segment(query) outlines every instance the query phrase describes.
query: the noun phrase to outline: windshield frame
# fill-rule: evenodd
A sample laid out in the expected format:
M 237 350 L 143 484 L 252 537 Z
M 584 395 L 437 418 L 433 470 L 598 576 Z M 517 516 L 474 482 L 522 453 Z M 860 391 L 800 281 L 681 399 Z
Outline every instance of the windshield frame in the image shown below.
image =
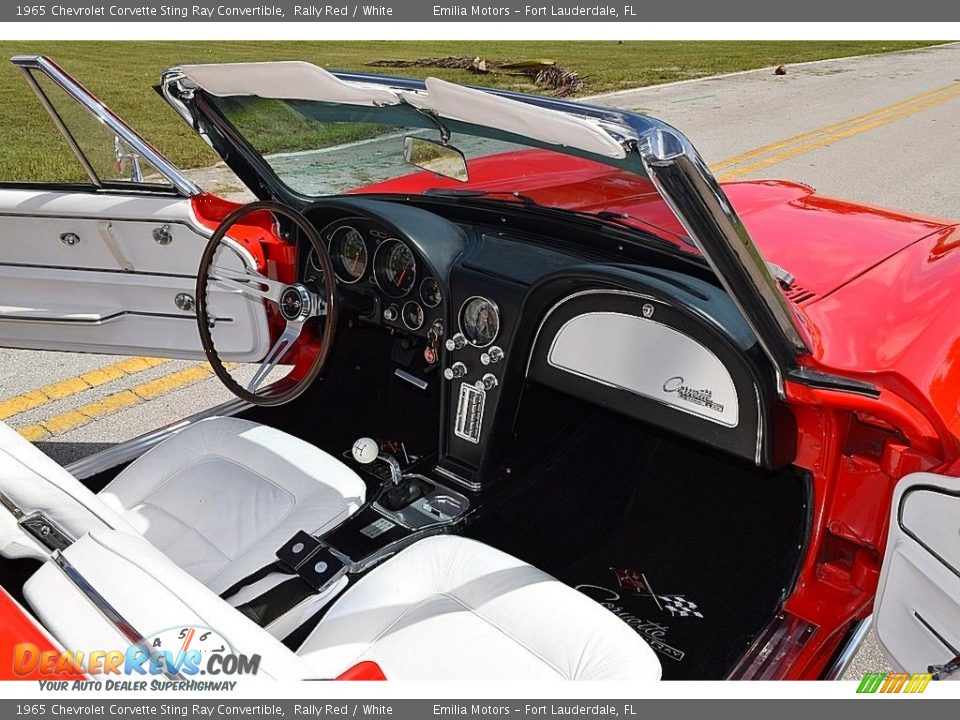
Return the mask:
M 648 177 L 741 311 L 773 365 L 779 394 L 785 396 L 784 377 L 799 378 L 798 356 L 810 354 L 810 341 L 798 311 L 786 300 L 778 284 L 722 188 L 690 141 L 678 130 L 652 116 L 566 100 L 486 88 L 472 88 L 489 95 L 600 122 L 623 130 L 624 159 L 588 154 L 587 158 Z M 276 177 L 271 168 L 209 100 L 204 90 L 188 79 L 178 67 L 164 72 L 159 90 L 177 112 L 201 135 L 258 197 L 269 197 L 302 207 L 315 199 L 292 192 Z M 425 80 L 389 76 L 337 72 L 331 76 L 343 82 L 379 86 L 394 91 L 426 91 Z M 546 148 L 568 155 L 576 154 L 571 148 L 553 145 Z M 639 241 L 650 244 L 645 232 L 635 231 Z

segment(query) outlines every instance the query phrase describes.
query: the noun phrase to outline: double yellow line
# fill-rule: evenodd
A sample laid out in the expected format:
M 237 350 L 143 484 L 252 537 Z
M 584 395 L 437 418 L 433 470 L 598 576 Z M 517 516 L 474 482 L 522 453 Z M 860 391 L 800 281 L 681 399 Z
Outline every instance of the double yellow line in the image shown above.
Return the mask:
M 722 181 L 734 180 L 840 141 L 892 123 L 951 100 L 960 96 L 960 81 L 948 85 L 846 120 L 742 153 L 713 165 L 712 169 Z M 197 364 L 111 395 L 103 399 L 53 416 L 34 424 L 19 428 L 19 432 L 32 441 L 63 433 L 98 419 L 193 384 L 211 376 L 209 365 Z M 69 379 L 0 401 L 0 421 L 49 403 L 66 398 L 170 361 L 152 358 L 130 358 Z
M 960 96 L 960 82 L 954 82 L 940 88 L 914 96 L 871 112 L 849 118 L 840 122 L 742 153 L 710 166 L 721 181 L 735 180 L 755 172 L 846 139 L 892 123 L 949 101 Z

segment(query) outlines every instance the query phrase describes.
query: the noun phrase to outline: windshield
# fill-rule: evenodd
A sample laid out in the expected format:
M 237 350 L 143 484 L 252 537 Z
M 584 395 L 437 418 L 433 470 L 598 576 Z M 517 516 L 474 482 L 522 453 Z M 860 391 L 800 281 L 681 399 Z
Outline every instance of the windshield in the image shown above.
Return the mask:
M 468 177 L 466 182 L 419 170 L 404 162 L 404 138 L 410 136 L 439 141 L 441 133 L 435 121 L 407 105 L 372 107 L 300 100 L 269 99 L 252 96 L 211 97 L 211 101 L 265 161 L 280 180 L 297 194 L 312 197 L 350 193 L 415 193 L 470 190 L 489 193 L 489 200 L 513 202 L 512 193 L 544 207 L 594 214 L 656 235 L 687 251 L 695 252 L 679 223 L 645 175 L 596 161 L 574 151 L 559 152 L 491 128 L 443 120 L 444 127 L 451 132 L 449 143 L 465 155 Z

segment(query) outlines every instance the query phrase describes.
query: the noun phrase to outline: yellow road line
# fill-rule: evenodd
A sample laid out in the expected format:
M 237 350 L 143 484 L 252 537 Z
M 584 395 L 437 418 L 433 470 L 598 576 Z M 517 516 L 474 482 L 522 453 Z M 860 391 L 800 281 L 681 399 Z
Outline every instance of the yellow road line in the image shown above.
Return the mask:
M 158 358 L 134 357 L 34 390 L 0 401 L 0 420 L 5 420 L 10 417 L 55 401 L 63 399 L 102 385 L 125 376 L 134 374 L 169 362 L 169 360 Z
M 129 390 L 125 390 L 112 394 L 101 400 L 84 405 L 18 429 L 21 435 L 32 442 L 73 430 L 94 421 L 194 384 L 212 376 L 212 370 L 208 364 L 198 364 L 138 385 Z
M 755 162 L 719 175 L 722 180 L 736 179 L 756 170 L 767 167 L 830 144 L 838 140 L 853 136 L 909 116 L 957 97 L 960 90 L 960 81 L 948 85 L 855 117 L 742 153 L 712 165 L 711 169 L 715 172 L 739 165 L 753 159 L 764 158 Z

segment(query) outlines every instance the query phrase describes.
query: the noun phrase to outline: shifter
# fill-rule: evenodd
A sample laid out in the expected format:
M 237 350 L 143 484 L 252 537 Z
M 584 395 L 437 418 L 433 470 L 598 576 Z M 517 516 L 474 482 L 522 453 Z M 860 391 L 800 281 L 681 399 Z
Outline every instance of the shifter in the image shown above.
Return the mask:
M 369 464 L 379 459 L 388 464 L 391 472 L 391 481 L 394 486 L 398 486 L 402 480 L 402 472 L 398 461 L 392 455 L 385 453 L 380 453 L 380 449 L 378 444 L 374 439 L 367 437 L 363 437 L 356 440 L 352 447 L 352 453 L 353 457 L 358 463 L 365 464 Z

